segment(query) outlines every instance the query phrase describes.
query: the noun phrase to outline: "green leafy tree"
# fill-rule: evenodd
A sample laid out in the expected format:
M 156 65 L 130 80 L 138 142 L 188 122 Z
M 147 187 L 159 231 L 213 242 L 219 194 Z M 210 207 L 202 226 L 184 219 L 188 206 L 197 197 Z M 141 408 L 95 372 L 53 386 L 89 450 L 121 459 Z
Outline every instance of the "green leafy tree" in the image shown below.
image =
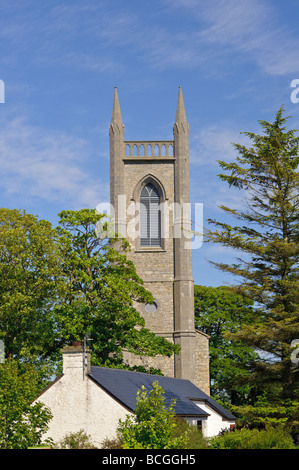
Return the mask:
M 226 163 L 220 160 L 220 166 L 229 174 L 219 174 L 220 178 L 231 186 L 245 191 L 247 204 L 242 211 L 221 206 L 225 214 L 243 222 L 238 225 L 232 226 L 225 222 L 209 220 L 217 228 L 208 232 L 208 239 L 239 251 L 241 255 L 235 264 L 215 263 L 218 268 L 225 272 L 229 272 L 240 277 L 241 281 L 237 291 L 255 301 L 257 307 L 255 323 L 243 326 L 240 331 L 232 334 L 234 338 L 240 340 L 261 352 L 259 361 L 256 361 L 251 379 L 256 388 L 256 394 L 260 395 L 266 391 L 270 401 L 298 398 L 298 377 L 299 369 L 291 361 L 292 341 L 299 338 L 299 312 L 298 299 L 299 295 L 298 282 L 299 197 L 298 193 L 299 181 L 297 169 L 299 161 L 299 139 L 293 130 L 286 130 L 287 118 L 283 116 L 283 107 L 278 112 L 273 123 L 259 121 L 263 131 L 262 135 L 249 132 L 244 133 L 252 143 L 252 147 L 234 144 L 238 154 L 234 163 Z
M 171 449 L 182 448 L 186 442 L 187 437 L 183 434 L 177 437 L 176 435 L 177 423 L 175 419 L 175 402 L 173 399 L 168 407 L 165 404 L 164 391 L 158 382 L 154 382 L 152 389 L 148 392 L 144 385 L 137 393 L 136 407 L 134 416 L 128 415 L 125 420 L 120 420 L 119 426 L 117 432 L 122 444 L 122 448 L 127 449 Z
M 39 391 L 40 383 L 40 375 L 31 365 L 19 366 L 16 361 L 7 361 L 4 363 L 0 364 L 0 448 L 5 449 L 24 449 L 41 443 L 42 435 L 46 432 L 48 423 L 52 417 L 51 413 L 43 404 L 39 403 L 32 404 Z
M 48 221 L 40 220 L 36 217 L 23 211 L 0 208 L 0 339 L 4 342 L 6 357 L 21 360 L 34 361 L 38 358 L 39 362 L 48 357 L 53 350 L 55 341 L 52 319 L 52 309 L 58 295 L 59 259 L 59 252 L 56 241 L 56 232 Z
M 249 325 L 253 322 L 255 313 L 253 306 L 253 301 L 236 293 L 230 288 L 225 286 L 215 287 L 210 287 L 195 285 L 194 289 L 195 321 L 196 328 L 202 331 L 210 336 L 209 347 L 210 358 L 211 394 L 231 403 L 236 405 L 246 403 L 250 392 L 250 384 L 247 382 L 251 374 L 251 368 L 252 364 L 258 357 L 253 348 L 237 340 L 233 340 L 227 337 L 228 333 L 236 332 L 245 325 Z
M 134 264 L 126 257 L 127 242 L 114 239 L 109 241 L 106 236 L 99 236 L 100 231 L 96 229 L 100 223 L 104 223 L 105 215 L 97 213 L 95 210 L 84 209 L 77 211 L 61 211 L 60 216 L 60 224 L 58 228 L 58 235 L 62 253 L 62 260 L 61 271 L 64 278 L 64 292 L 60 304 L 55 307 L 54 315 L 56 322 L 56 329 L 63 343 L 68 343 L 74 340 L 82 340 L 87 331 L 92 340 L 92 360 L 95 365 L 118 366 L 123 366 L 123 350 L 126 349 L 138 355 L 144 355 L 153 356 L 157 354 L 171 355 L 175 349 L 173 345 L 165 339 L 156 336 L 144 327 L 144 320 L 136 308 L 137 302 L 152 302 L 152 295 L 144 288 L 142 280 L 138 277 Z

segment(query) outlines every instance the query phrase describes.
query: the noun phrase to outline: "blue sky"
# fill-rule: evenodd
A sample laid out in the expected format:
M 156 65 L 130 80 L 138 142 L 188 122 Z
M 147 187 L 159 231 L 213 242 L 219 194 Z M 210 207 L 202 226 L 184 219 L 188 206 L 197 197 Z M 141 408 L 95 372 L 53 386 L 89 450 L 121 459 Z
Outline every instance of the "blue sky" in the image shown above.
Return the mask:
M 288 122 L 291 128 L 299 129 L 299 104 L 291 101 L 291 81 L 299 77 L 298 0 L 154 0 L 150 2 L 110 0 L 18 0 L 12 1 L 0 0 L 0 79 L 5 83 L 5 102 L 0 104 L 0 150 L 1 172 L 0 186 L 1 206 L 22 209 L 57 224 L 59 210 L 92 207 L 109 200 L 109 140 L 108 131 L 111 115 L 114 86 L 117 86 L 127 140 L 171 139 L 179 86 L 182 86 L 187 116 L 190 128 L 190 190 L 192 203 L 203 203 L 204 219 L 215 217 L 222 221 L 224 216 L 218 207 L 219 203 L 238 208 L 245 204 L 239 191 L 230 189 L 216 177 L 219 172 L 217 160 L 233 161 L 235 154 L 231 142 L 247 142 L 241 131 L 259 131 L 258 119 L 272 120 L 283 103 L 287 114 L 294 117 Z M 234 254 L 218 246 L 206 246 L 193 251 L 194 283 L 206 285 L 220 285 L 235 280 L 211 267 L 206 259 L 232 261 Z

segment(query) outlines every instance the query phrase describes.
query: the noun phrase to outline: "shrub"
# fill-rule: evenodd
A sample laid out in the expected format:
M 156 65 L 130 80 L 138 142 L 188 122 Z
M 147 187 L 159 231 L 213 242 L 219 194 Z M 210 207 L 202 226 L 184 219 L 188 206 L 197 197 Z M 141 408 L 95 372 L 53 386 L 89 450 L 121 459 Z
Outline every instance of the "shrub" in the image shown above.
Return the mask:
M 101 449 L 122 449 L 123 447 L 123 443 L 121 438 L 120 437 L 116 437 L 111 439 L 107 438 L 104 439 L 101 444 Z
M 210 442 L 210 448 L 215 449 L 295 449 L 295 446 L 291 436 L 288 430 L 281 426 L 275 427 L 269 426 L 262 430 L 241 428 L 243 429 L 223 433 L 223 435 L 212 438 Z
M 54 445 L 54 448 L 63 449 L 96 449 L 96 448 L 91 442 L 91 436 L 87 435 L 82 428 L 80 431 L 66 435 L 61 441 Z
M 202 431 L 197 428 L 197 427 L 193 425 L 189 425 L 185 419 L 180 418 L 176 418 L 176 423 L 175 434 L 174 432 L 175 437 L 180 437 L 184 436 L 183 443 L 176 448 L 181 449 L 208 449 L 208 444 L 206 440 L 203 436 Z
M 124 421 L 120 420 L 117 432 L 118 436 L 122 440 L 124 449 L 172 449 L 183 448 L 185 435 L 175 436 L 176 423 L 175 418 L 175 401 L 171 399 L 171 404 L 167 407 L 165 403 L 164 391 L 157 381 L 153 383 L 153 388 L 148 393 L 144 385 L 137 393 L 137 402 L 134 416 L 128 415 Z

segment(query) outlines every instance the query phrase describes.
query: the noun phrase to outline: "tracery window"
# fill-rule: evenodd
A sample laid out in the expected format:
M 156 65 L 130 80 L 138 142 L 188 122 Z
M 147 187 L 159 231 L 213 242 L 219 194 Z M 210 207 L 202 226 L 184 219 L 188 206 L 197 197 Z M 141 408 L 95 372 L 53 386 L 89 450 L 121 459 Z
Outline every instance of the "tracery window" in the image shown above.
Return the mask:
M 160 206 L 160 196 L 158 190 L 153 184 L 149 183 L 142 189 L 140 196 L 140 245 L 144 247 L 149 246 L 157 247 L 161 246 L 161 214 L 159 204 Z

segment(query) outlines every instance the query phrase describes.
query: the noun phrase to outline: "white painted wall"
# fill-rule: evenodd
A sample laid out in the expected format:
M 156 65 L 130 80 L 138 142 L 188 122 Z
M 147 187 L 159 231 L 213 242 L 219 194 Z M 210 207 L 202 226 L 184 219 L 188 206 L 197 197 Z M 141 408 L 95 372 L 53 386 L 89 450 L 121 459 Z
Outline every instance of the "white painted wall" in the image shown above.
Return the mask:
M 87 376 L 83 377 L 83 354 L 76 353 L 63 354 L 64 360 L 64 375 L 47 389 L 36 401 L 42 402 L 51 410 L 53 417 L 49 424 L 49 431 L 43 436 L 43 440 L 51 436 L 54 442 L 58 442 L 66 436 L 71 433 L 77 432 L 82 429 L 92 438 L 92 442 L 98 447 L 105 438 L 115 438 L 119 419 L 124 419 L 130 412 L 111 397 L 100 387 L 96 384 Z
M 195 404 L 210 415 L 206 420 L 202 420 L 202 430 L 204 437 L 212 437 L 218 435 L 222 430 L 227 429 L 229 430 L 231 425 L 235 422 L 226 420 L 205 402 L 193 401 L 194 405 Z

